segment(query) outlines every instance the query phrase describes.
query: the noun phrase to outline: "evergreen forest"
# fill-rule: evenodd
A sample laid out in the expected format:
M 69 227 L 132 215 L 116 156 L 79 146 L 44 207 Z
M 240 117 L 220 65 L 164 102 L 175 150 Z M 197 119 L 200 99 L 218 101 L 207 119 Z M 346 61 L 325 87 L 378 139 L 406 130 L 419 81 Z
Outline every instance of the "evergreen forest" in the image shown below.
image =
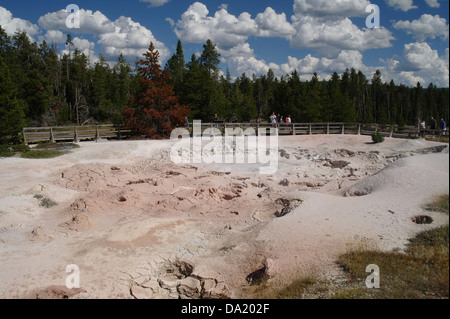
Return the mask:
M 101 53 L 96 62 L 91 65 L 89 58 L 75 47 L 69 33 L 66 43 L 69 53 L 61 54 L 55 44 L 33 42 L 24 31 L 9 37 L 0 25 L 0 144 L 18 142 L 22 127 L 57 126 L 99 124 L 123 124 L 139 128 L 138 133 L 157 138 L 167 137 L 171 128 L 185 123 L 185 117 L 210 122 L 215 114 L 227 122 L 242 122 L 255 121 L 258 117 L 267 122 L 272 112 L 285 116 L 290 115 L 293 123 L 328 122 L 351 122 L 405 125 L 415 125 L 418 117 L 427 119 L 431 117 L 449 119 L 449 89 L 437 87 L 431 83 L 424 88 L 420 82 L 414 87 L 383 81 L 380 70 L 367 76 L 357 69 L 347 69 L 342 74 L 332 73 L 329 80 L 320 80 L 316 74 L 306 81 L 302 81 L 297 71 L 279 78 L 270 70 L 265 75 L 243 74 L 236 78 L 232 78 L 229 71 L 220 69 L 220 55 L 215 46 L 210 40 L 205 41 L 202 54 L 184 57 L 182 44 L 179 40 L 176 51 L 163 67 L 152 44 L 140 60 L 131 64 L 121 54 L 112 66 Z

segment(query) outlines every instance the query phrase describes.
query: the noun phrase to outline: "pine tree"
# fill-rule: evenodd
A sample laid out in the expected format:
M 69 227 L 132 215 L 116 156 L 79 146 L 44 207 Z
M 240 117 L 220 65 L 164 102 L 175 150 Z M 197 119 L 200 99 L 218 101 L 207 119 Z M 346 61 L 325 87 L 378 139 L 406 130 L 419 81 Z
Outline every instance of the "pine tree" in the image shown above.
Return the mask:
M 212 41 L 208 39 L 206 43 L 203 47 L 203 51 L 200 57 L 200 62 L 202 66 L 206 68 L 213 78 L 213 79 L 217 79 L 217 73 L 219 69 L 218 67 L 220 63 L 220 53 L 216 50 L 216 46 L 212 43 Z
M 11 143 L 18 143 L 19 139 L 18 135 L 25 124 L 24 102 L 18 99 L 18 90 L 11 78 L 9 69 L 1 56 L 0 57 L 0 124 L 1 122 L 0 131 L 0 144 Z
M 112 102 L 109 95 L 109 89 L 112 84 L 110 80 L 112 76 L 110 68 L 104 56 L 100 53 L 99 60 L 95 64 L 94 68 L 90 70 L 91 84 L 90 86 L 91 100 L 90 114 L 99 120 L 103 121 L 109 117 L 109 113 L 112 107 Z
M 256 104 L 254 98 L 252 81 L 247 77 L 245 73 L 243 73 L 239 82 L 239 90 L 242 94 L 242 102 L 239 107 L 237 114 L 236 114 L 240 122 L 247 122 L 251 120 L 256 118 L 258 113 L 257 111 Z
M 81 52 L 77 49 L 75 49 L 70 65 L 70 80 L 68 84 L 68 92 L 71 92 L 68 95 L 69 106 L 71 106 L 71 115 L 77 125 L 81 125 L 84 119 L 85 121 L 89 113 L 88 107 L 86 101 L 87 92 L 88 88 L 88 78 L 87 74 L 88 68 L 88 59 L 85 54 Z
M 137 133 L 152 138 L 168 138 L 175 127 L 184 125 L 185 119 L 189 112 L 188 106 L 179 104 L 178 97 L 176 97 L 172 87 L 168 83 L 170 76 L 167 70 L 162 70 L 159 61 L 159 53 L 151 42 L 149 49 L 144 55 L 145 59 L 140 61 L 139 72 L 140 89 L 136 97 L 132 97 L 130 105 L 124 109 L 125 125 L 133 129 Z
M 11 44 L 11 39 L 7 34 L 5 30 L 3 29 L 1 25 L 0 26 L 0 57 L 6 58 L 6 57 L 10 55 L 12 49 Z
M 134 86 L 135 78 L 132 74 L 132 70 L 130 66 L 123 55 L 121 53 L 118 59 L 118 63 L 114 67 L 111 76 L 109 87 L 109 95 L 113 105 L 111 110 L 109 110 L 109 119 L 114 123 L 121 123 L 122 119 L 121 112 L 128 103 L 129 103 L 132 91 Z
M 184 54 L 182 45 L 180 40 L 178 40 L 176 52 L 166 63 L 166 68 L 170 75 L 170 83 L 173 87 L 176 95 L 181 95 L 182 93 L 186 70 L 186 66 Z
M 317 73 L 314 74 L 310 81 L 307 85 L 307 89 L 306 94 L 303 94 L 302 98 L 304 106 L 304 110 L 301 116 L 303 122 L 320 122 L 324 120 L 329 121 L 332 113 L 331 111 L 327 111 L 324 106 L 324 96 L 322 96 L 321 87 Z
M 194 54 L 191 57 L 191 61 L 187 65 L 186 77 L 190 80 L 185 82 L 183 91 L 184 93 L 181 99 L 182 103 L 190 105 L 191 115 L 192 118 L 206 121 L 210 121 L 212 119 L 211 110 L 209 110 L 209 85 L 211 81 L 210 76 L 205 68 L 202 67 L 199 61 Z

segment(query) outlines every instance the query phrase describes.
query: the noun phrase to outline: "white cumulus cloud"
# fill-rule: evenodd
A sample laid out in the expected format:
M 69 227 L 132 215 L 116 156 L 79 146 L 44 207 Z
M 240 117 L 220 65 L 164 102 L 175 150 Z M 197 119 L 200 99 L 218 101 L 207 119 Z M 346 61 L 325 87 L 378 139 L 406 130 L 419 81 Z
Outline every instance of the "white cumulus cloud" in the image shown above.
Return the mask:
M 48 30 L 45 35 L 46 36 L 41 36 L 39 37 L 42 42 L 44 40 L 48 43 L 52 43 L 61 44 L 66 42 L 67 38 L 67 37 L 62 31 L 56 30 Z
M 207 39 L 211 39 L 221 49 L 225 51 L 236 51 L 236 48 L 243 46 L 250 36 L 265 37 L 277 37 L 290 38 L 295 32 L 295 30 L 287 18 L 285 13 L 278 13 L 270 7 L 266 8 L 265 12 L 259 13 L 254 20 L 249 13 L 243 12 L 238 16 L 230 14 L 227 10 L 227 6 L 221 6 L 220 9 L 211 15 L 206 5 L 200 2 L 195 2 L 183 13 L 180 20 L 176 22 L 169 20 L 174 26 L 174 30 L 176 34 L 183 42 L 194 43 L 203 43 Z
M 294 0 L 294 11 L 297 16 L 305 16 L 324 17 L 328 18 L 333 17 L 361 17 L 366 16 L 366 8 L 370 3 L 370 1 L 364 0 Z
M 89 34 L 98 35 L 107 32 L 112 32 L 115 28 L 113 24 L 105 15 L 98 11 L 80 9 L 78 12 L 80 19 L 80 28 L 68 28 L 66 24 L 67 17 L 71 14 L 64 9 L 59 11 L 49 13 L 39 18 L 38 22 L 41 28 L 48 30 L 63 30 L 79 34 Z
M 25 31 L 30 38 L 38 34 L 39 32 L 39 27 L 29 21 L 18 18 L 13 18 L 13 14 L 8 10 L 1 6 L 0 7 L 0 24 L 5 31 L 9 36 L 13 36 L 18 30 L 20 32 Z
M 414 38 L 420 41 L 424 41 L 428 38 L 433 39 L 440 37 L 444 40 L 449 40 L 449 26 L 444 18 L 442 18 L 438 15 L 433 16 L 428 14 L 424 14 L 418 20 L 408 21 L 399 21 L 393 24 L 394 28 L 399 29 L 405 30 L 408 34 L 412 34 Z
M 439 2 L 437 1 L 439 0 L 425 0 L 426 3 L 432 8 L 439 8 L 440 6 Z
M 122 53 L 132 64 L 136 58 L 141 59 L 149 47 L 151 41 L 159 52 L 161 61 L 166 59 L 169 57 L 170 53 L 165 44 L 157 40 L 151 31 L 137 22 L 134 22 L 131 18 L 122 16 L 113 23 L 115 27 L 114 31 L 101 34 L 98 43 L 101 45 L 103 53 L 106 58 L 115 59 Z
M 256 23 L 259 28 L 260 36 L 277 37 L 289 37 L 295 33 L 295 30 L 291 24 L 287 21 L 285 13 L 277 14 L 273 8 L 269 7 L 263 13 L 259 13 L 255 20 Z
M 161 62 L 169 57 L 170 53 L 165 44 L 157 40 L 151 31 L 137 22 L 128 17 L 123 16 L 114 21 L 112 21 L 100 11 L 95 11 L 80 9 L 79 13 L 80 19 L 80 28 L 67 28 L 66 21 L 70 13 L 65 10 L 61 10 L 57 12 L 51 12 L 41 17 L 38 21 L 41 28 L 48 30 L 45 36 L 40 38 L 49 42 L 64 43 L 66 38 L 62 31 L 82 36 L 87 35 L 91 35 L 98 39 L 97 43 L 106 59 L 110 61 L 116 61 L 119 55 L 123 54 L 130 63 L 134 63 L 135 59 L 141 59 L 149 47 L 150 42 L 154 42 L 155 48 L 159 51 Z M 89 53 L 89 47 L 92 47 L 92 43 L 79 37 L 74 39 L 74 44 L 80 51 Z
M 299 17 L 294 19 L 294 26 L 297 32 L 291 39 L 291 46 L 300 49 L 313 49 L 318 51 L 322 56 L 331 57 L 336 57 L 342 50 L 358 50 L 362 51 L 371 49 L 391 47 L 391 41 L 394 39 L 390 31 L 383 27 L 372 29 L 361 29 L 354 24 L 349 18 L 325 21 L 311 16 L 304 17 Z
M 413 0 L 385 0 L 388 5 L 396 9 L 406 12 L 412 9 L 417 9 L 418 7 L 414 5 L 413 4 Z
M 434 50 L 426 43 L 417 42 L 413 43 L 405 44 L 403 54 L 401 58 L 395 58 L 385 61 L 385 72 L 398 83 L 403 83 L 414 86 L 420 81 L 422 85 L 426 85 L 432 82 L 434 84 L 439 87 L 449 87 L 449 48 L 446 49 L 445 55 L 439 56 L 438 52 Z
M 157 7 L 162 6 L 170 1 L 171 0 L 140 0 L 140 2 L 149 3 L 150 6 L 153 7 Z

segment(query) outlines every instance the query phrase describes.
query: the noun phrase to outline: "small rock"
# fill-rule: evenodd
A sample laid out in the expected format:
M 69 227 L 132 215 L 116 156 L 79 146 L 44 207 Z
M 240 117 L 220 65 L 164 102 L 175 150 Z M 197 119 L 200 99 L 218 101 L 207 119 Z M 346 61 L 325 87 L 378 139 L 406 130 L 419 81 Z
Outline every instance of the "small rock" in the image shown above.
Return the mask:
M 136 285 L 131 288 L 131 294 L 137 299 L 151 299 L 153 296 L 153 292 L 150 290 L 152 289 L 147 289 L 140 286 L 136 286 Z
M 34 228 L 31 234 L 32 234 L 32 240 L 40 240 L 47 241 L 52 239 L 50 233 L 45 230 L 40 226 L 35 228 Z
M 341 169 L 345 167 L 351 163 L 346 161 L 340 160 L 336 160 L 338 161 L 331 161 L 329 162 L 332 168 L 336 168 Z
M 78 288 L 70 289 L 64 286 L 51 286 L 47 288 L 40 291 L 36 294 L 36 299 L 67 299 L 73 297 L 78 294 L 86 291 L 82 289 Z
M 192 273 L 192 276 L 196 278 L 205 279 L 216 279 L 219 275 L 218 273 L 205 267 L 196 267 Z
M 155 280 L 151 280 L 142 284 L 142 287 L 151 289 L 154 293 L 157 293 L 159 291 L 160 287 L 159 283 Z
M 134 279 L 134 281 L 137 285 L 142 286 L 142 284 L 148 279 L 144 276 L 140 276 L 140 277 Z
M 201 283 L 199 280 L 192 277 L 188 277 L 184 279 L 179 283 L 177 290 L 179 294 L 185 296 L 189 298 L 200 298 L 201 287 Z
M 228 294 L 229 290 L 229 289 L 226 284 L 222 283 L 218 283 L 216 287 L 212 290 L 210 294 L 210 298 L 215 299 L 222 299 L 229 298 Z
M 276 264 L 275 261 L 269 258 L 268 258 L 264 261 L 265 273 L 269 278 L 271 278 L 276 274 L 277 270 Z
M 213 289 L 216 287 L 216 281 L 212 279 L 205 279 L 203 283 L 203 290 L 208 293 Z
M 159 277 L 158 282 L 161 288 L 165 289 L 169 289 L 169 290 L 177 287 L 179 282 L 178 280 L 174 280 L 165 278 L 160 278 Z

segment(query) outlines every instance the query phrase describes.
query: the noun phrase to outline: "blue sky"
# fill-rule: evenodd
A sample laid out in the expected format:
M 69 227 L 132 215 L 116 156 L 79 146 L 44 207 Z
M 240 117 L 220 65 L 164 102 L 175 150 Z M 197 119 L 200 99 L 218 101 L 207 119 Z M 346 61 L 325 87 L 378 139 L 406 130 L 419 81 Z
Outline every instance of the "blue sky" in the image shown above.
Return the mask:
M 131 64 L 141 57 L 152 40 L 161 54 L 162 64 L 174 53 L 178 38 L 182 41 L 186 59 L 202 50 L 202 46 L 209 37 L 216 45 L 222 56 L 222 72 L 228 68 L 234 78 L 245 72 L 248 76 L 264 74 L 271 68 L 278 77 L 298 70 L 303 80 L 309 80 L 315 71 L 324 79 L 328 79 L 334 71 L 341 73 L 347 68 L 361 70 L 369 79 L 378 68 L 386 81 L 393 81 L 414 87 L 418 81 L 425 87 L 431 82 L 440 87 L 449 87 L 449 30 L 448 24 L 449 0 L 381 0 L 377 1 L 359 0 L 218 0 L 190 1 L 184 0 L 131 0 L 125 1 L 109 0 L 90 1 L 82 0 L 62 1 L 0 0 L 0 24 L 11 35 L 18 29 L 26 30 L 35 42 L 45 41 L 58 43 L 62 53 L 66 49 L 64 44 L 67 33 L 71 33 L 78 48 L 90 56 L 93 64 L 101 52 L 112 64 L 122 52 Z M 68 14 L 65 10 L 71 2 L 80 8 L 80 29 L 68 29 L 65 23 Z M 374 29 L 366 28 L 367 5 L 378 5 L 380 12 L 380 28 Z

